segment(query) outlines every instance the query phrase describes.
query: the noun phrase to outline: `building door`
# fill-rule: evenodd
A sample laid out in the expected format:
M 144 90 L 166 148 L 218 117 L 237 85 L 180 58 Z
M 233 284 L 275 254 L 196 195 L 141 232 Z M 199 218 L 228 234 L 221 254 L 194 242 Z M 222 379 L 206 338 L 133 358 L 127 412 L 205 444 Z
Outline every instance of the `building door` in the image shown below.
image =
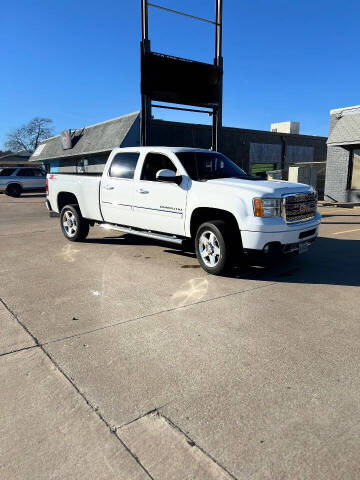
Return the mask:
M 354 150 L 353 151 L 353 163 L 352 168 L 351 185 L 351 189 L 354 190 L 360 190 L 360 149 L 356 149 Z

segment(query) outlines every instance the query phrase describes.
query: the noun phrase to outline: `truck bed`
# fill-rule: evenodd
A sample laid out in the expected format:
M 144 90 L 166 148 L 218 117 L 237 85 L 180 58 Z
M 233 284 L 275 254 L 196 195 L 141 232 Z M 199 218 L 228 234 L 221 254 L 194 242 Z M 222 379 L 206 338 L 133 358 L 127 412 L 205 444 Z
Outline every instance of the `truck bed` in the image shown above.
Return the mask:
M 100 193 L 101 173 L 81 173 L 77 174 L 71 173 L 53 173 L 48 174 L 49 194 L 49 200 L 53 210 L 59 213 L 58 202 L 58 195 L 62 192 L 71 192 L 77 197 L 82 216 L 89 219 L 101 221 L 103 220 L 100 208 Z

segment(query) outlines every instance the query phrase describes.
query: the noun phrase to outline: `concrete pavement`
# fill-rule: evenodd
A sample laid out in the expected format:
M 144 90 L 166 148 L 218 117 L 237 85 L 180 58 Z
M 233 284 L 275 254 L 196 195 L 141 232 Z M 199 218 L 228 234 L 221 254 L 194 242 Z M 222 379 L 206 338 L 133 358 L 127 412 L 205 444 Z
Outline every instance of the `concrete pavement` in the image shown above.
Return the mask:
M 235 271 L 229 277 L 212 277 L 201 271 L 195 258 L 174 248 L 94 228 L 85 244 L 70 244 L 61 234 L 57 219 L 48 217 L 41 197 L 27 196 L 16 199 L 0 196 L 0 244 L 2 253 L 0 295 L 4 305 L 0 318 L 4 334 L 1 341 L 0 371 L 8 387 L 0 396 L 1 408 L 5 415 L 4 442 L 7 446 L 0 462 L 4 472 L 17 472 L 13 478 L 69 478 L 72 465 L 84 464 L 73 470 L 72 478 L 143 478 L 166 479 L 189 478 L 314 479 L 356 478 L 360 475 L 359 446 L 359 325 L 360 209 L 323 208 L 324 217 L 319 239 L 308 253 L 276 266 L 251 265 Z M 32 437 L 35 433 L 45 445 L 40 458 Z M 25 415 L 27 428 L 15 437 L 11 430 L 21 425 Z M 55 453 L 69 461 L 53 463 Z M 53 433 L 64 430 L 64 439 Z M 22 461 L 24 450 L 31 461 Z M 41 417 L 41 428 L 37 429 L 37 418 Z M 33 376 L 30 384 L 26 372 Z

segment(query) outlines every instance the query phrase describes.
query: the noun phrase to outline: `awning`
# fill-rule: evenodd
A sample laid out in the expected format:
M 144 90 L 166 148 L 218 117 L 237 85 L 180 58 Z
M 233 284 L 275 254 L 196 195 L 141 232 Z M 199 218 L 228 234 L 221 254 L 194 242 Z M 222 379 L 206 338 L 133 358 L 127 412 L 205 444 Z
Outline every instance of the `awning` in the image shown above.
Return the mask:
M 355 144 L 360 144 L 360 114 L 352 114 L 346 115 L 346 114 L 340 118 L 332 130 L 326 143 L 331 146 L 343 146 Z

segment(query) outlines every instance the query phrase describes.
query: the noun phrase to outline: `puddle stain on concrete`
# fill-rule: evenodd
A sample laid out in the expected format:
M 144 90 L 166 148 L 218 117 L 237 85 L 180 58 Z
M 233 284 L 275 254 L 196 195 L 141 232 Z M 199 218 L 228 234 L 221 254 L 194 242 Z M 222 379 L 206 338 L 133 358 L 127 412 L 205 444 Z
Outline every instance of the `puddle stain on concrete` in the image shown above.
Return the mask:
M 64 245 L 64 246 L 61 250 L 61 252 L 56 256 L 62 256 L 65 261 L 69 263 L 71 263 L 75 262 L 75 260 L 76 254 L 80 252 L 82 250 L 78 249 L 74 249 L 76 248 L 71 244 L 67 244 L 69 245 Z
M 208 291 L 209 282 L 206 278 L 196 277 L 189 280 L 182 285 L 181 288 L 172 295 L 172 299 L 176 307 L 182 306 L 202 300 Z

